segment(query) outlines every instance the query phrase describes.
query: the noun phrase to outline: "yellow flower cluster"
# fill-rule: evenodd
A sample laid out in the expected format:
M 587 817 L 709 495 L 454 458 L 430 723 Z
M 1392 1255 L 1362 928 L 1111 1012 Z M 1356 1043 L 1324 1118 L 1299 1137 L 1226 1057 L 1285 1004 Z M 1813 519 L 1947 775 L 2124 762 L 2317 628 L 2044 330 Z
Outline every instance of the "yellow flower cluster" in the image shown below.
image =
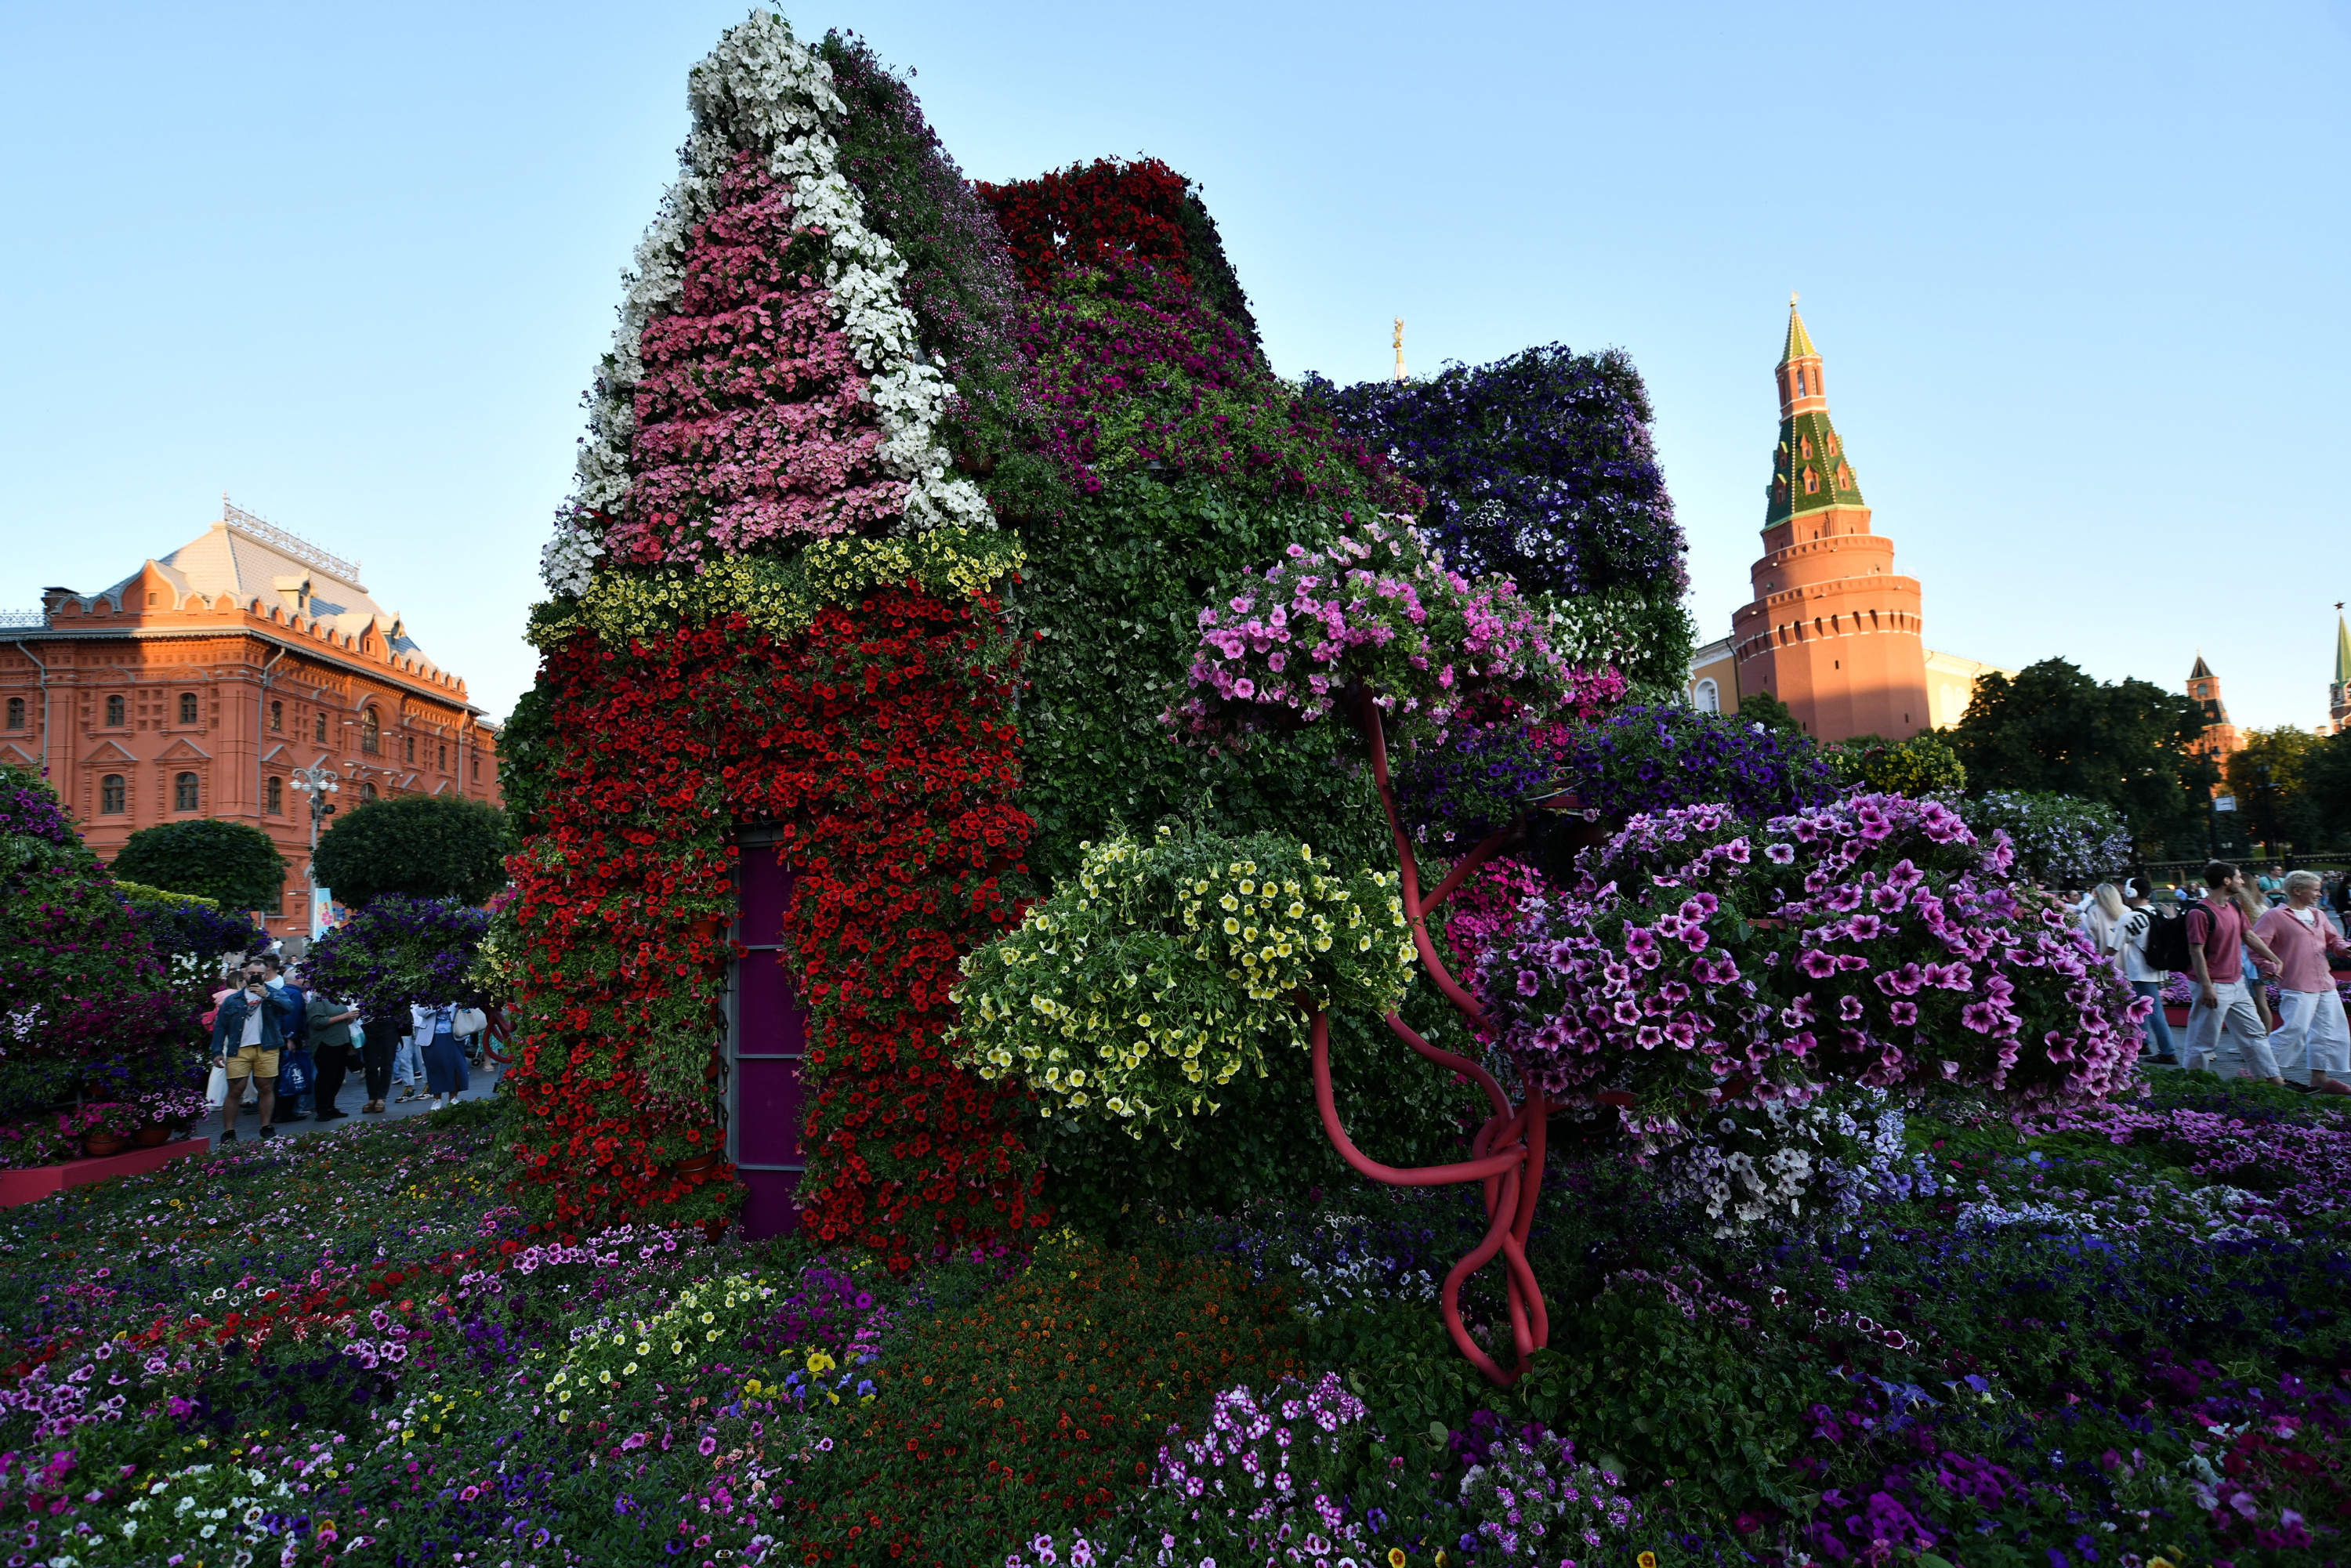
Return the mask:
M 574 1398 L 602 1396 L 652 1365 L 693 1367 L 730 1333 L 737 1341 L 751 1311 L 775 1292 L 773 1287 L 750 1275 L 735 1275 L 686 1287 L 665 1312 L 631 1324 L 607 1325 L 577 1337 L 542 1392 L 557 1405 L 556 1419 L 569 1422 Z
M 1005 937 L 966 956 L 956 996 L 962 1008 L 957 1059 L 990 1081 L 1015 1074 L 1040 1095 L 1040 1112 L 1115 1118 L 1137 1139 L 1153 1121 L 1180 1144 L 1184 1118 L 1216 1110 L 1211 1092 L 1248 1069 L 1264 1076 L 1266 1042 L 1304 1049 L 1311 1009 L 1362 1008 L 1384 1014 L 1401 998 L 1414 956 L 1395 875 L 1367 869 L 1344 877 L 1309 846 L 1266 834 L 1238 841 L 1177 835 L 1164 827 L 1147 846 L 1126 838 L 1088 846 L 1077 874 Z
M 740 612 L 754 628 L 781 639 L 804 631 L 822 607 L 845 603 L 877 587 L 910 581 L 936 595 L 979 593 L 1021 568 L 1026 557 L 1018 538 L 1008 533 L 958 528 L 942 528 L 903 538 L 822 539 L 789 559 L 734 557 L 695 568 L 664 567 L 647 571 L 615 570 L 600 573 L 585 596 L 536 606 L 528 635 L 540 648 L 555 646 L 583 628 L 615 644 Z

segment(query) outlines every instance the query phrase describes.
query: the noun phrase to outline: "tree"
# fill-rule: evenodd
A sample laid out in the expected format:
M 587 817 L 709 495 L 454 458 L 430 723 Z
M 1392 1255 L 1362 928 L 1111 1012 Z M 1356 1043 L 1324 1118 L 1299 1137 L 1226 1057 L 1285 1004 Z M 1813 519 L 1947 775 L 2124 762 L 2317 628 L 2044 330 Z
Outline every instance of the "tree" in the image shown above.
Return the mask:
M 2314 847 L 2323 834 L 2323 813 L 2310 789 L 2312 769 L 2323 739 L 2293 725 L 2250 732 L 2243 748 L 2227 757 L 2223 771 L 2252 837 L 2273 847 L 2287 842 L 2305 851 Z
M 2189 753 L 2188 746 L 2200 736 L 2203 719 L 2199 706 L 2186 696 L 2137 679 L 2102 684 L 2063 659 L 2037 662 L 2011 679 L 1995 672 L 1979 681 L 1966 714 L 1948 737 L 1976 792 L 2003 789 L 2069 795 L 2110 805 L 2122 814 L 2134 838 L 2144 845 L 2197 829 L 2210 767 Z
M 1740 695 L 1735 716 L 1740 722 L 1761 725 L 1767 729 L 1802 736 L 1806 733 L 1789 707 L 1767 690 Z
M 118 879 L 167 891 L 213 899 L 232 910 L 261 908 L 273 904 L 283 885 L 287 863 L 264 831 L 251 825 L 213 819 L 202 819 L 162 824 L 135 831 L 110 867 Z
M 513 847 L 506 816 L 495 808 L 458 797 L 411 795 L 368 801 L 337 821 L 319 841 L 315 861 L 318 881 L 345 901 L 362 905 L 386 894 L 480 904 L 507 882 L 504 859 Z
M 2345 729 L 2316 742 L 2304 764 L 2304 785 L 2317 823 L 2321 841 L 2338 841 L 2351 834 L 2351 729 Z

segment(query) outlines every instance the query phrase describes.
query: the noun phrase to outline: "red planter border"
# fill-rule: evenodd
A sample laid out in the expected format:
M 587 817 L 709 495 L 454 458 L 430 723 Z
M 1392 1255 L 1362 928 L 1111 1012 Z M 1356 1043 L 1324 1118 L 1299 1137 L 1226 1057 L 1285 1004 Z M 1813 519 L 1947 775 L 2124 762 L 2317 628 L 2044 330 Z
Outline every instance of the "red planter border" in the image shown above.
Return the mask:
M 16 1207 L 66 1189 L 122 1176 L 139 1174 L 156 1169 L 176 1159 L 207 1153 L 211 1145 L 208 1137 L 196 1137 L 143 1148 L 135 1147 L 115 1155 L 81 1159 L 51 1166 L 0 1170 L 0 1207 Z

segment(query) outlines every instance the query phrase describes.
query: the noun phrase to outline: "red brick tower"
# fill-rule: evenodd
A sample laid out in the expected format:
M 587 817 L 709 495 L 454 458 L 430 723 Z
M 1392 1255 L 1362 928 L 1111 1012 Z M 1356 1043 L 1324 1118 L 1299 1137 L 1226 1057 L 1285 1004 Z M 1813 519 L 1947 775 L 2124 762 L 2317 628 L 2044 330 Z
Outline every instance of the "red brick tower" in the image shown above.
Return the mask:
M 1754 600 L 1733 616 L 1739 690 L 1768 692 L 1785 704 L 1815 738 L 1826 742 L 1868 733 L 1903 740 L 1930 727 L 1919 583 L 1895 574 L 1891 541 L 1870 531 L 1870 513 L 1831 422 L 1822 380 L 1822 361 L 1792 302 L 1785 349 L 1776 371 L 1782 420 L 1762 538 L 1766 554 L 1751 569 Z

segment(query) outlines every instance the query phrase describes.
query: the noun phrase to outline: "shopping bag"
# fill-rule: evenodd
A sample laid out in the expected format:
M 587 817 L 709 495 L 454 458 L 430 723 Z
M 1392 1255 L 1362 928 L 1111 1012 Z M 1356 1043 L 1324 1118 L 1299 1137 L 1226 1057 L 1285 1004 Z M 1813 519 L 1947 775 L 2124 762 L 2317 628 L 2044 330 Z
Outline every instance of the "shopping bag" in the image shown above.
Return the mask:
M 287 1095 L 299 1095 L 310 1088 L 313 1079 L 313 1068 L 308 1051 L 293 1051 L 287 1052 L 281 1062 L 280 1081 L 277 1085 L 277 1092 Z
M 478 1009 L 463 1009 L 456 1013 L 454 1022 L 454 1032 L 460 1036 L 479 1034 L 488 1027 L 486 1012 Z
M 216 1109 L 225 1103 L 228 1091 L 228 1080 L 224 1065 L 214 1065 L 212 1070 L 206 1092 L 206 1103 Z

